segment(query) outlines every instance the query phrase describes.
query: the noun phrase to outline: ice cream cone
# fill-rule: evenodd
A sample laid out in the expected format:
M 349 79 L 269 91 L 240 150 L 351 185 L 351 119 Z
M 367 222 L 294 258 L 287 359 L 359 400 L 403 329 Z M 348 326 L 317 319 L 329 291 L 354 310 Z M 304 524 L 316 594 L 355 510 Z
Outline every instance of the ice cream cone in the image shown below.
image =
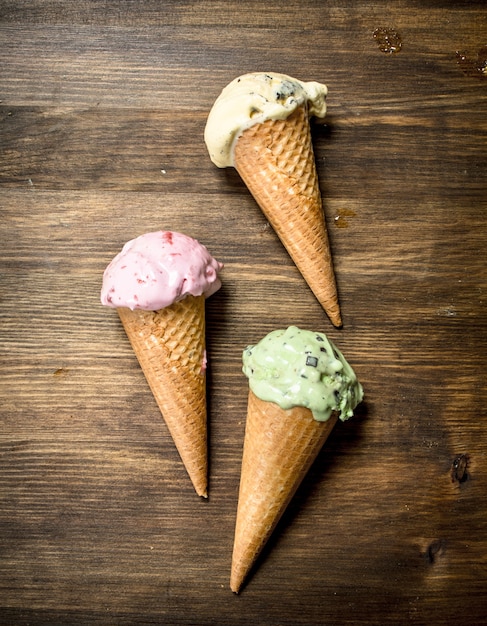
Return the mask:
M 136 310 L 121 307 L 117 309 L 124 328 L 192 482 L 198 495 L 207 497 L 207 442 L 205 324 L 205 296 L 188 295 L 182 300 L 156 311 Z
M 335 326 L 341 326 L 342 322 L 338 300 L 336 283 L 313 151 L 307 106 L 306 102 L 284 119 L 271 119 L 255 124 L 244 130 L 234 145 L 234 165 L 323 308 Z
M 274 403 L 261 400 L 250 389 L 244 445 L 230 583 L 231 590 L 238 594 L 244 581 L 289 503 L 337 421 L 338 413 L 334 411 L 328 420 L 323 422 L 315 420 L 309 408 L 300 407 L 284 410 Z

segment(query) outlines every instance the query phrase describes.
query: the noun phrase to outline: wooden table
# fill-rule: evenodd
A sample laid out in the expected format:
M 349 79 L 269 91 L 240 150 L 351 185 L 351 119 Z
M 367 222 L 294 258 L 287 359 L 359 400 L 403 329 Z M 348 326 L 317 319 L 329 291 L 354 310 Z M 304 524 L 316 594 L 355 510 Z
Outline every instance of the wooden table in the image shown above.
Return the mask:
M 10 624 L 196 624 L 200 625 L 487 624 L 486 381 L 487 368 L 486 257 L 487 14 L 484 1 L 452 2 L 377 1 L 360 5 L 350 0 L 158 2 L 5 0 L 0 2 L 1 194 L 1 326 L 0 623 Z M 326 332 L 344 352 L 364 385 L 366 398 L 356 417 L 333 431 L 241 594 L 232 594 L 228 585 L 248 387 L 241 370 L 241 351 L 271 330 L 292 324 Z M 182 231 L 202 241 L 225 266 L 222 289 L 207 302 L 209 371 L 210 499 L 197 498 L 114 311 L 99 305 L 102 270 L 127 239 L 158 228 Z M 220 90 L 237 75 L 252 71 L 278 71 L 329 85 L 327 124 L 312 129 L 345 326 L 334 330 L 235 171 L 218 169 L 210 162 L 202 136 L 207 114 Z

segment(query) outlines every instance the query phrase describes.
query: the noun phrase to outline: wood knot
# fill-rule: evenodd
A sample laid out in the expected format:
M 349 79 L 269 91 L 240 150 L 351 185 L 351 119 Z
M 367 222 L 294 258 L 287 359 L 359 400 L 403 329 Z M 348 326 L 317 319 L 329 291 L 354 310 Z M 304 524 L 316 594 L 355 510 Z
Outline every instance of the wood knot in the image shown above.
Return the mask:
M 451 476 L 452 482 L 464 483 L 469 477 L 468 471 L 469 461 L 469 454 L 459 454 L 453 461 L 451 467 Z
M 431 543 L 426 550 L 425 555 L 426 558 L 430 564 L 434 564 L 444 551 L 445 549 L 445 541 L 442 539 L 438 539 L 431 542 Z

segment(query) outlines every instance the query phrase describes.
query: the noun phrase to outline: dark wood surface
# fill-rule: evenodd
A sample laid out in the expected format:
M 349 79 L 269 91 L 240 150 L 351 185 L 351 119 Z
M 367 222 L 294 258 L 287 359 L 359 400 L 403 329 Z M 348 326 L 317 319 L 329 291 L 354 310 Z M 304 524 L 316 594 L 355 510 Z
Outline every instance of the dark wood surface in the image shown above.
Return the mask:
M 199 624 L 204 625 L 487 624 L 486 378 L 487 370 L 486 190 L 487 80 L 486 70 L 487 14 L 484 1 L 394 0 L 365 3 L 304 1 L 60 1 L 0 1 L 1 213 L 1 291 L 0 622 L 7 624 Z M 288 510 L 243 592 L 235 597 L 228 585 L 248 385 L 241 371 L 241 351 L 271 330 L 291 324 L 327 332 L 345 353 L 363 383 L 366 398 L 355 419 L 335 429 Z M 98 303 L 102 270 L 127 239 L 157 228 L 180 230 L 201 240 L 225 266 L 222 289 L 207 302 L 210 433 L 210 499 L 196 497 L 115 313 Z M 220 171 L 209 160 L 202 136 L 208 111 L 223 86 L 239 74 L 253 70 L 278 71 L 329 85 L 327 125 L 313 129 L 317 163 L 333 250 L 344 323 L 342 330 L 333 329 L 234 170 Z M 393 55 L 382 51 L 376 28 L 396 30 L 403 46 Z

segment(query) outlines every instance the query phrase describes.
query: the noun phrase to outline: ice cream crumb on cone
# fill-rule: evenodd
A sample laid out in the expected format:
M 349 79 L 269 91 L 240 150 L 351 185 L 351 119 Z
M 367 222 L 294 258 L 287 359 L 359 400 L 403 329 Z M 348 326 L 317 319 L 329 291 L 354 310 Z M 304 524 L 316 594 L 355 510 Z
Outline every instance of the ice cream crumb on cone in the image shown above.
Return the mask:
M 304 278 L 334 325 L 338 327 L 342 325 L 335 276 L 316 169 L 307 108 L 305 104 L 296 109 L 288 118 L 281 120 L 269 120 L 252 126 L 243 132 L 236 142 L 234 149 L 234 165 L 277 234 Z
M 205 328 L 205 297 L 188 295 L 182 300 L 157 311 L 131 310 L 127 308 L 117 308 L 118 313 L 130 342 L 182 460 L 198 495 L 207 498 L 207 438 Z
M 326 422 L 317 422 L 308 408 L 300 407 L 284 410 L 274 403 L 261 400 L 249 390 L 248 408 L 242 464 L 230 583 L 231 590 L 238 593 L 248 575 L 295 493 L 336 423 L 338 414 L 334 413 Z

